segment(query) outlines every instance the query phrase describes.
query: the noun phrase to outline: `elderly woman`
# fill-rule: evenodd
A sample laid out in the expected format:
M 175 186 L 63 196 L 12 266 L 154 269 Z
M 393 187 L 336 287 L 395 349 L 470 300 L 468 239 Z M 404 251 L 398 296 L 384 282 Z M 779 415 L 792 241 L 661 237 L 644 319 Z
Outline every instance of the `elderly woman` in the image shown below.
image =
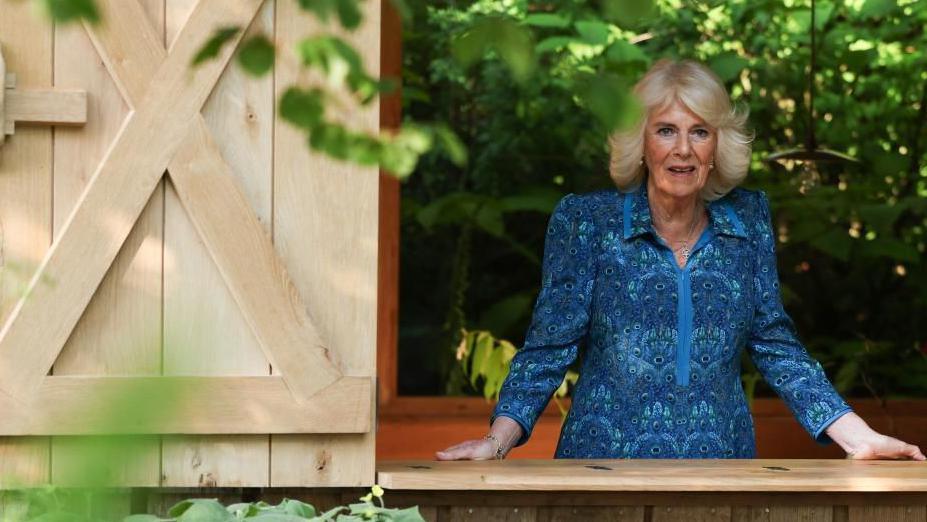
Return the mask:
M 823 445 L 836 441 L 853 459 L 898 458 L 926 459 L 917 447 L 873 431 L 835 391 L 819 363 L 807 355 L 781 302 L 769 206 L 765 193 L 737 188 L 747 175 L 751 153 L 750 140 L 744 130 L 747 115 L 734 110 L 721 81 L 703 65 L 689 61 L 659 61 L 633 89 L 647 113 L 635 130 L 612 136 L 610 174 L 618 188 L 562 198 L 553 213 L 547 230 L 541 289 L 524 346 L 515 355 L 484 438 L 462 442 L 435 454 L 439 460 L 503 458 L 512 447 L 522 445 L 583 345 L 582 369 L 554 458 L 755 458 L 755 431 L 740 379 L 741 350 L 746 349 L 762 374 L 814 440 Z

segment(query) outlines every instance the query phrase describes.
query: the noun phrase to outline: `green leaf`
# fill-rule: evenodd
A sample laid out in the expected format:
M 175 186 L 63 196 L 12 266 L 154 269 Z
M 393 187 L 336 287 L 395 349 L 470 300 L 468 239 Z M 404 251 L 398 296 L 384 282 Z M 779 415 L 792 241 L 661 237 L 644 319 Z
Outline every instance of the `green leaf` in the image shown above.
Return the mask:
M 896 0 L 866 0 L 860 10 L 860 15 L 865 18 L 876 18 L 883 17 L 894 11 L 897 6 Z
M 646 21 L 650 18 L 656 16 L 658 12 L 656 4 L 653 0 L 602 0 L 601 5 L 602 14 L 605 19 L 614 22 L 624 29 L 633 28 Z
M 322 22 L 328 22 L 330 15 L 336 10 L 337 6 L 336 4 L 337 0 L 298 0 L 298 5 L 304 10 L 312 13 Z
M 487 308 L 480 316 L 478 323 L 481 328 L 489 331 L 497 335 L 503 334 L 513 327 L 517 322 L 526 317 L 531 313 L 533 298 L 533 294 L 524 292 L 503 298 Z
M 838 228 L 834 228 L 810 241 L 810 244 L 816 248 L 842 261 L 847 261 L 848 259 L 851 246 L 851 238 L 845 230 Z
M 194 57 L 191 65 L 197 65 L 205 61 L 216 57 L 224 44 L 233 39 L 240 31 L 239 27 L 230 26 L 216 29 L 210 38 L 198 51 Z
M 337 5 L 337 13 L 342 26 L 347 29 L 350 30 L 356 29 L 360 24 L 363 18 L 358 4 L 358 0 L 338 0 Z
M 533 72 L 536 66 L 532 33 L 525 27 L 508 18 L 487 17 L 479 20 L 452 41 L 451 47 L 452 55 L 459 64 L 466 68 L 472 65 L 482 58 L 488 49 L 494 49 L 517 81 L 524 82 Z
M 215 499 L 190 499 L 177 504 L 168 511 L 169 516 L 177 518 L 177 522 L 219 522 L 235 520 L 234 516 L 226 510 L 224 506 Z
M 726 82 L 734 79 L 738 77 L 743 69 L 749 65 L 749 61 L 734 53 L 724 53 L 713 58 L 709 64 L 712 70 L 714 70 L 722 80 Z
M 545 39 L 538 43 L 535 47 L 535 52 L 540 54 L 551 51 L 557 51 L 572 43 L 580 41 L 574 37 L 568 36 L 553 36 Z
M 284 498 L 282 502 L 279 505 L 285 513 L 299 516 L 307 518 L 317 516 L 317 511 L 313 505 L 296 500 Z
M 94 0 L 44 0 L 45 7 L 52 19 L 57 22 L 67 22 L 79 20 L 85 20 L 92 23 L 96 23 L 100 21 L 100 16 Z
M 532 26 L 554 28 L 564 28 L 569 26 L 571 20 L 559 14 L 549 13 L 533 13 L 528 15 L 524 19 L 525 23 Z
M 877 237 L 876 239 L 863 241 L 860 247 L 860 254 L 870 257 L 883 257 L 895 261 L 905 262 L 915 264 L 920 264 L 922 256 L 916 247 L 896 239 Z
M 854 359 L 849 359 L 841 366 L 836 375 L 834 381 L 834 386 L 838 392 L 844 394 L 850 390 L 855 383 L 859 372 L 859 363 Z
M 475 222 L 480 229 L 496 237 L 501 237 L 505 235 L 503 214 L 497 202 L 493 200 L 486 200 L 478 208 L 475 218 Z
M 609 34 L 609 26 L 603 22 L 597 21 L 578 21 L 574 24 L 577 31 L 584 41 L 592 45 L 604 45 L 607 43 Z
M 135 514 L 126 517 L 122 519 L 122 522 L 162 522 L 163 519 L 154 515 L 148 514 Z
M 238 59 L 239 63 L 245 71 L 253 76 L 262 76 L 271 70 L 274 64 L 275 50 L 274 45 L 263 35 L 259 35 L 249 39 L 243 43 L 239 52 Z
M 611 44 L 606 52 L 606 57 L 609 61 L 617 63 L 624 63 L 639 62 L 649 65 L 651 61 L 649 57 L 637 46 L 625 40 L 617 40 Z
M 455 165 L 462 167 L 467 164 L 468 154 L 466 147 L 454 131 L 448 126 L 443 124 L 433 126 L 435 138 L 437 143 Z
M 289 87 L 281 98 L 280 103 L 280 113 L 283 118 L 296 126 L 307 130 L 311 130 L 320 124 L 324 115 L 324 94 L 319 88 L 306 91 L 296 87 Z
M 588 110 L 597 117 L 609 132 L 618 129 L 627 127 L 637 121 L 641 110 L 630 93 L 630 88 L 622 79 L 612 74 L 589 76 L 578 84 L 577 90 Z

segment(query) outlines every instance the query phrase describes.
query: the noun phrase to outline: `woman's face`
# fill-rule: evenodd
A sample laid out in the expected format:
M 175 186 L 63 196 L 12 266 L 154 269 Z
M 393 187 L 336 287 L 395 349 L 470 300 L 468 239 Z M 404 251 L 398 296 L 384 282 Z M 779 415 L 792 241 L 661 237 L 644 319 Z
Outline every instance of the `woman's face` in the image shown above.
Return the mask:
M 649 189 L 658 191 L 664 195 L 675 198 L 687 198 L 697 196 L 706 183 L 710 170 L 709 165 L 713 162 L 717 143 L 716 131 L 683 104 L 677 100 L 662 110 L 651 112 L 645 129 L 644 149 L 645 163 L 650 173 Z

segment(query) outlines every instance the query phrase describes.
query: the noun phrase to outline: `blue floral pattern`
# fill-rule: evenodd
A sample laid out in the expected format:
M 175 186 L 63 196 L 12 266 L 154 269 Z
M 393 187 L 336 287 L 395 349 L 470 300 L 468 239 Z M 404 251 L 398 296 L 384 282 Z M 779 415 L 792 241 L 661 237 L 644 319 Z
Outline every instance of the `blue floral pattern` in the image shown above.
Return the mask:
M 764 193 L 738 188 L 708 205 L 709 223 L 683 269 L 677 266 L 672 253 L 653 230 L 645 182 L 629 193 L 614 189 L 564 197 L 555 208 L 548 225 L 543 262 L 541 288 L 523 347 L 515 355 L 489 424 L 499 415 L 513 418 L 525 431 L 516 446 L 526 443 L 535 423 L 574 360 L 581 355 L 581 371 L 554 458 L 756 458 L 754 427 L 740 379 L 741 352 L 746 349 L 762 375 L 787 405 L 803 428 L 822 446 L 832 442 L 823 430 L 851 409 L 832 386 L 819 362 L 811 358 L 796 336 L 794 325 L 782 307 L 768 200 Z

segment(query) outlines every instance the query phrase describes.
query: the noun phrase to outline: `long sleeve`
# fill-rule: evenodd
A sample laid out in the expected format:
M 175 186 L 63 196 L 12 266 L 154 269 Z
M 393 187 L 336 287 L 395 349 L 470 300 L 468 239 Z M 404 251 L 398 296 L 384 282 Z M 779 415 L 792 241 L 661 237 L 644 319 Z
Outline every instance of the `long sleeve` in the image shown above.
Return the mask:
M 747 347 L 754 363 L 769 384 L 785 402 L 803 428 L 822 446 L 833 442 L 823 431 L 838 418 L 852 410 L 832 386 L 819 362 L 811 357 L 796 336 L 794 324 L 783 308 L 776 265 L 775 241 L 770 214 L 768 199 L 761 191 L 758 198 L 759 214 L 757 226 L 758 244 L 754 281 L 756 305 L 751 334 Z
M 523 428 L 523 434 L 514 446 L 523 445 L 529 438 L 537 419 L 562 381 L 570 364 L 575 360 L 589 324 L 589 311 L 595 274 L 593 246 L 594 236 L 592 217 L 580 197 L 570 194 L 561 199 L 551 217 L 547 228 L 542 266 L 541 288 L 535 304 L 531 323 L 523 347 L 515 354 L 500 392 L 500 398 L 490 419 L 490 426 L 499 415 L 511 417 Z

